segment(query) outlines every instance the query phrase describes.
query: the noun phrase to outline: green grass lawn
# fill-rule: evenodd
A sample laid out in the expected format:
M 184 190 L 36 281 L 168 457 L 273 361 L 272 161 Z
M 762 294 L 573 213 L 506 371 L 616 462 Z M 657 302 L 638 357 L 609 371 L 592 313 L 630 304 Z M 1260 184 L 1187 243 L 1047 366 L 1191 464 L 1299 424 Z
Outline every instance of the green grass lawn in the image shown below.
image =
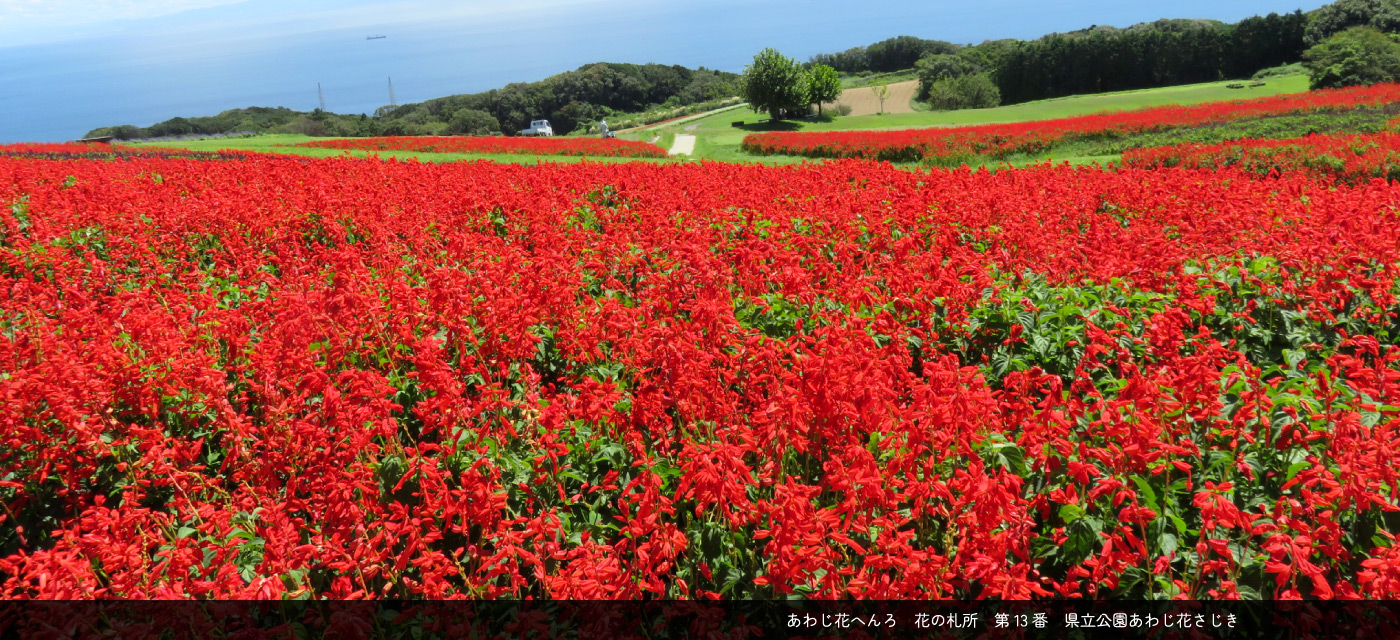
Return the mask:
M 674 144 L 676 133 L 676 128 L 670 126 L 659 129 L 649 129 L 641 133 L 644 137 L 643 141 L 649 142 L 653 138 L 657 138 L 655 144 L 668 151 L 669 151 Z
M 294 134 L 268 134 L 249 137 L 150 143 L 122 143 L 135 147 L 168 147 L 210 152 L 227 149 L 268 153 L 276 153 L 318 157 L 362 157 L 377 156 L 384 159 L 415 160 L 436 163 L 469 160 L 489 160 L 501 163 L 536 164 L 543 162 L 573 163 L 587 161 L 615 163 L 635 160 L 645 162 L 672 162 L 672 159 L 594 157 L 590 156 L 499 154 L 436 153 L 405 151 L 367 151 L 326 149 L 289 146 L 308 141 L 335 139 Z
M 846 76 L 841 78 L 842 88 L 846 89 L 873 86 L 879 84 L 891 84 L 918 79 L 917 70 L 907 70 L 859 76 Z
M 1287 76 L 1270 80 L 1264 87 L 1229 89 L 1230 81 L 1057 98 L 992 108 L 843 117 L 827 122 L 818 122 L 801 128 L 808 131 L 871 129 L 893 129 L 938 126 L 1022 122 L 1079 116 L 1102 111 L 1116 111 L 1175 104 L 1185 104 L 1255 98 L 1308 91 L 1307 76 Z
M 818 121 L 786 121 L 773 125 L 767 122 L 767 114 L 756 114 L 744 109 L 716 114 L 691 122 L 700 125 L 692 132 L 698 136 L 695 158 L 727 161 L 762 161 L 766 163 L 784 163 L 776 157 L 755 157 L 740 151 L 739 144 L 748 133 L 767 130 L 818 131 L 896 129 L 1031 121 L 1078 116 L 1105 111 L 1127 110 L 1173 104 L 1193 104 L 1205 102 L 1264 97 L 1282 94 L 1305 92 L 1308 88 L 1308 77 L 1295 75 L 1269 79 L 1265 87 L 1230 89 L 1225 86 L 1231 82 L 1220 82 L 1067 97 L 985 109 L 839 117 Z M 740 126 L 731 125 L 738 120 Z

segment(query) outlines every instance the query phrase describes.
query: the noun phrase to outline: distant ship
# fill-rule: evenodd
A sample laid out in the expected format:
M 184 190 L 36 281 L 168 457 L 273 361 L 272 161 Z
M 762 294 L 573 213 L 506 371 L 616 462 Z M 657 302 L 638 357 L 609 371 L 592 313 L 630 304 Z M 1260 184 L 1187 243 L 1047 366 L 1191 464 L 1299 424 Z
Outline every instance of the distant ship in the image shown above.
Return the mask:
M 370 35 L 372 36 L 367 36 L 367 40 L 383 39 L 387 37 L 388 36 L 382 35 Z

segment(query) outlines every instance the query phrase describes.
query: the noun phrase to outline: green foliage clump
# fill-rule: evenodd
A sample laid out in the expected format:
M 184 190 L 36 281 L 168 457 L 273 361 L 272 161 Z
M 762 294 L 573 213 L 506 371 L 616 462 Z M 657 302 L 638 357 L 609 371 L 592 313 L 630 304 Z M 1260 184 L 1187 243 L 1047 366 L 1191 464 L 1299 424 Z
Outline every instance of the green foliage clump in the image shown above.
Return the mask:
M 829 66 L 842 73 L 849 74 L 872 72 L 889 72 L 911 69 L 919 59 L 930 55 L 954 53 L 960 49 L 958 45 L 944 41 L 923 39 L 912 36 L 897 36 L 866 46 L 854 47 L 838 53 L 816 55 L 811 57 L 808 64 L 820 64 Z
M 1286 64 L 1262 69 L 1253 74 L 1251 80 L 1264 80 L 1270 78 L 1280 77 L 1305 74 L 1307 71 L 1300 61 L 1299 63 Z
M 927 100 L 931 89 L 935 83 L 983 72 L 985 68 L 967 57 L 959 54 L 936 54 L 920 59 L 916 64 L 920 88 L 918 98 L 922 100 Z
M 1304 40 L 1307 46 L 1314 46 L 1320 44 L 1332 36 L 1353 27 L 1368 26 L 1383 32 L 1393 32 L 1400 31 L 1400 0 L 1337 0 L 1311 13 L 1305 29 Z
M 947 77 L 934 81 L 928 88 L 926 99 L 931 107 L 938 110 L 950 110 L 994 107 L 1000 105 L 1000 91 L 989 75 L 985 73 Z
M 474 109 L 460 109 L 454 113 L 448 124 L 447 132 L 455 134 L 478 135 L 488 135 L 501 130 L 500 122 L 493 116 L 485 111 Z
M 948 42 L 933 40 L 927 40 L 911 36 L 898 36 L 869 45 L 865 50 L 871 70 L 885 72 L 909 69 L 920 59 L 928 55 L 939 53 L 951 53 L 957 50 L 958 46 Z
M 920 59 L 916 66 L 920 83 L 918 99 L 927 102 L 934 110 L 949 110 L 994 107 L 1001 103 L 1001 94 L 991 74 L 996 62 L 1006 49 L 992 43 L 985 46 L 964 48 L 955 54 L 936 54 Z
M 1397 81 L 1400 77 L 1400 43 L 1395 38 L 1367 26 L 1360 26 L 1351 28 L 1336 34 L 1304 53 L 1304 65 L 1309 71 L 1311 89 L 1332 88 Z

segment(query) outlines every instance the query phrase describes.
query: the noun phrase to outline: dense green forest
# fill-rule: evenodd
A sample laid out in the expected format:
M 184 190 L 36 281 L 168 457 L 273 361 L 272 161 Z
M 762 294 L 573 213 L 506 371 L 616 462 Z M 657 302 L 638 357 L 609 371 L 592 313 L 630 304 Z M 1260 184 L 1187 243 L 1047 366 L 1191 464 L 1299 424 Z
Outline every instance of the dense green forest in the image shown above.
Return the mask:
M 918 60 L 926 56 L 955 53 L 963 47 L 954 43 L 937 40 L 930 40 L 904 35 L 880 41 L 867 46 L 854 47 L 838 53 L 820 54 L 811 57 L 807 65 L 822 64 L 832 67 L 843 74 L 880 73 L 912 69 Z
M 532 119 L 548 118 L 559 135 L 619 114 L 632 114 L 654 109 L 676 109 L 691 105 L 702 105 L 736 95 L 736 73 L 654 64 L 593 63 L 537 82 L 512 84 L 480 93 L 455 95 L 394 107 L 382 107 L 374 114 L 342 115 L 317 110 L 309 113 L 283 108 L 254 107 L 228 110 L 214 117 L 177 117 L 146 127 L 126 125 L 94 129 L 86 137 L 111 135 L 124 139 L 249 131 L 261 133 L 300 133 L 310 135 L 347 136 L 513 133 L 526 127 Z
M 1305 47 L 1303 38 L 1306 22 L 1305 14 L 1297 13 L 1250 18 L 1233 25 L 1198 20 L 1164 20 L 1120 30 L 1109 27 L 1098 27 L 1074 33 L 1050 36 L 1012 48 L 998 62 L 993 75 L 1005 104 L 1084 93 L 1146 88 L 1236 78 L 1247 78 L 1259 70 L 1300 60 Z
M 846 74 L 877 73 L 916 68 L 922 81 L 921 98 L 927 99 L 956 78 L 982 76 L 998 90 L 1003 104 L 1080 94 L 1156 87 L 1250 77 L 1263 69 L 1300 61 L 1307 49 L 1351 27 L 1368 26 L 1389 34 L 1400 31 L 1400 0 L 1339 0 L 1309 13 L 1297 12 L 1250 17 L 1232 25 L 1211 20 L 1167 19 L 1122 28 L 1095 26 L 1074 32 L 1051 34 L 1032 41 L 994 40 L 967 46 L 905 35 L 837 53 L 813 55 L 808 64 L 827 64 Z

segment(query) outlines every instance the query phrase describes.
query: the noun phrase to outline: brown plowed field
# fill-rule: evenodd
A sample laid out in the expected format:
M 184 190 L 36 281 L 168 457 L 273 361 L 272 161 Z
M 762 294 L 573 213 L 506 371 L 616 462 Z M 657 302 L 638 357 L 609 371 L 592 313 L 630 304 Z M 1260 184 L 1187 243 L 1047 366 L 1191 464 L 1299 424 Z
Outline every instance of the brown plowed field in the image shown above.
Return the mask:
M 852 109 L 850 115 L 873 115 L 880 111 L 880 103 L 870 86 L 844 90 L 836 103 L 825 103 L 822 109 L 833 109 L 837 105 L 849 105 Z M 888 84 L 888 94 L 884 102 L 884 113 L 913 113 L 910 103 L 917 93 L 918 80 Z

